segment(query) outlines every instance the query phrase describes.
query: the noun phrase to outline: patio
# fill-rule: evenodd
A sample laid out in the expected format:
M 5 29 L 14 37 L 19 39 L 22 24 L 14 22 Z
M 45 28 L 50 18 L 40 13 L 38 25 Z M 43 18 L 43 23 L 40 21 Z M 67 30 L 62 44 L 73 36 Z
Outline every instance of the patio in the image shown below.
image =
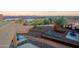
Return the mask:
M 24 35 L 27 37 L 29 36 L 29 38 L 32 37 L 30 40 L 35 40 L 36 39 L 37 40 L 37 42 L 41 42 L 41 44 L 47 43 L 44 41 L 44 43 L 42 43 L 43 41 L 42 40 L 48 40 L 47 42 L 51 41 L 51 42 L 56 42 L 57 44 L 59 43 L 60 44 L 65 45 L 61 47 L 65 47 L 68 46 L 68 47 L 79 47 L 79 41 L 77 39 L 74 40 L 65 36 L 66 36 L 68 32 L 71 32 L 71 30 L 68 29 L 65 29 L 64 28 L 59 30 L 59 32 L 57 32 L 53 30 L 53 26 L 52 27 L 51 26 L 45 26 L 43 25 L 43 26 L 37 26 L 36 28 L 35 27 L 33 28 L 27 34 Z M 54 47 L 54 45 L 51 46 L 50 43 L 48 44 L 50 47 Z M 37 39 L 36 38 L 37 38 Z M 76 40 L 77 40 L 77 41 Z M 53 43 L 52 44 L 53 44 Z

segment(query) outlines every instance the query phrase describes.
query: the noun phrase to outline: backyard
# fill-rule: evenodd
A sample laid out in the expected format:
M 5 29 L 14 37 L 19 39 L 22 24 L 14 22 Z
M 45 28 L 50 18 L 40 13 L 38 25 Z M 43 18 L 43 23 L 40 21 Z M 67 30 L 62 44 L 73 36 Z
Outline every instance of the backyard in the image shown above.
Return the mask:
M 20 48 L 25 48 L 23 47 L 29 48 L 27 47 L 34 48 L 32 47 L 41 48 L 59 48 L 57 47 L 62 48 L 75 47 L 79 47 L 79 37 L 78 39 L 79 35 L 79 29 L 78 25 L 79 27 L 78 21 L 75 20 L 75 22 L 73 21 L 69 23 L 68 24 L 68 20 L 66 21 L 67 20 L 63 17 L 58 17 L 60 18 L 38 18 L 28 19 L 20 18 L 9 20 L 5 20 L 7 19 L 3 20 L 1 18 L 0 22 L 2 22 L 0 23 L 2 27 L 2 24 L 6 25 L 9 24 L 10 24 L 10 25 L 12 27 L 13 25 L 16 30 L 16 34 L 17 46 L 15 47 Z M 11 42 L 10 47 L 13 47 L 13 43 L 12 44 Z M 9 27 L 4 26 L 7 28 Z M 13 23 L 11 25 L 10 23 Z

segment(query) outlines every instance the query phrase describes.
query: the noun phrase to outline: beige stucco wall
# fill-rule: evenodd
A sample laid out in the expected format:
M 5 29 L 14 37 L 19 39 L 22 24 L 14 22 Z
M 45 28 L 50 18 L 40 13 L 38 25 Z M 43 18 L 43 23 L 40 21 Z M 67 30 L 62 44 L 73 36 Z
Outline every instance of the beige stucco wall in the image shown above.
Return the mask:
M 9 25 L 7 22 L 7 24 L 0 26 L 0 46 L 1 48 L 5 47 L 9 47 L 9 45 L 10 45 L 14 35 L 16 32 L 15 28 L 13 27 L 15 27 L 13 23 L 9 23 Z
M 9 47 L 13 38 L 16 33 L 27 33 L 29 30 L 30 29 L 34 26 L 24 26 L 21 24 L 17 24 L 10 22 L 12 23 L 8 23 L 4 22 L 2 23 L 0 23 L 1 27 L 0 25 L 0 46 L 1 48 L 5 47 Z

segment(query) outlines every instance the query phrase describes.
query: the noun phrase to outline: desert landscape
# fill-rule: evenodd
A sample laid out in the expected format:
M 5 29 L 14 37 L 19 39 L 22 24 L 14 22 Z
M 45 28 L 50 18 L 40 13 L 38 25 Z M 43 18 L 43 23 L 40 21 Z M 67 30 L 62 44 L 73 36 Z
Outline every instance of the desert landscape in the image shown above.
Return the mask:
M 32 12 L 28 11 L 30 12 L 0 12 L 0 47 L 3 48 L 68 48 L 79 47 L 79 37 L 78 39 L 79 33 L 79 12 L 54 12 L 50 11 L 52 12 Z

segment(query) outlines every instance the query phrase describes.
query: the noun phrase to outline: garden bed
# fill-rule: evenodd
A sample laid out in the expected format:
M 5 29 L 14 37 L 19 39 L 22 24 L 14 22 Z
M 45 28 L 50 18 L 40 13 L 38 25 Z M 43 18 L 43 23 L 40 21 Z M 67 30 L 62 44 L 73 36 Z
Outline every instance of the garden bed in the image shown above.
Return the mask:
M 30 31 L 26 34 L 29 35 L 37 37 L 41 37 L 43 33 L 47 32 L 48 30 L 52 30 L 50 28 L 52 27 L 48 26 L 38 26 L 36 27 L 34 29 L 34 27 L 30 30 L 28 30 Z

